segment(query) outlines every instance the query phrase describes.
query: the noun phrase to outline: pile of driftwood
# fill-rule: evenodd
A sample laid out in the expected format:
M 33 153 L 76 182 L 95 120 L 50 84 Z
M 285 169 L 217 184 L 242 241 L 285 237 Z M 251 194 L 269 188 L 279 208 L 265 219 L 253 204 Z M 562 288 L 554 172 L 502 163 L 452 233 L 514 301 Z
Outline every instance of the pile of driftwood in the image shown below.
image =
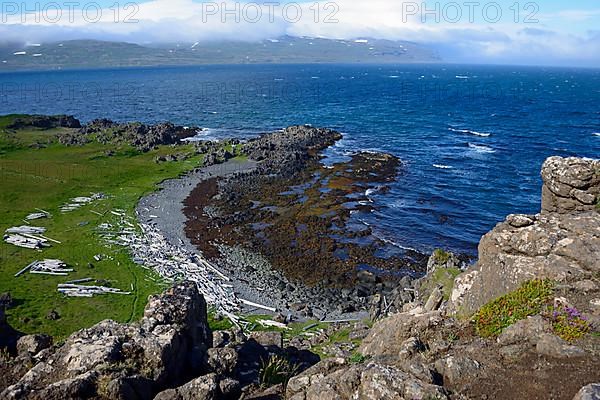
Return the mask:
M 87 197 L 83 196 L 74 198 L 65 204 L 61 206 L 60 211 L 66 213 L 77 209 L 96 200 L 102 199 L 106 197 L 103 193 L 94 193 Z
M 68 283 L 64 284 L 58 284 L 58 291 L 62 293 L 68 297 L 86 297 L 90 298 L 95 295 L 116 294 L 129 295 L 132 293 L 122 291 L 118 289 L 101 286 L 84 285 L 73 283 Z
M 13 227 L 6 230 L 3 239 L 6 243 L 12 244 L 20 247 L 32 249 L 40 249 L 44 247 L 50 247 L 50 242 L 61 243 L 43 235 L 47 229 L 43 227 L 25 226 L 21 226 L 19 227 Z
M 108 243 L 125 247 L 129 249 L 135 262 L 145 268 L 154 271 L 163 279 L 169 283 L 183 279 L 194 282 L 209 304 L 215 307 L 218 312 L 237 323 L 240 319 L 234 314 L 240 310 L 241 301 L 236 297 L 229 278 L 200 256 L 181 247 L 170 244 L 158 229 L 150 225 L 140 223 L 138 232 L 134 224 L 135 220 L 123 213 L 111 213 L 116 221 L 101 224 L 98 228 L 100 234 Z
M 67 276 L 69 272 L 73 272 L 73 269 L 67 267 L 66 263 L 60 260 L 45 259 L 47 260 L 35 261 L 30 264 L 15 274 L 15 278 L 23 274 L 28 271 L 32 274 L 39 274 L 59 276 Z

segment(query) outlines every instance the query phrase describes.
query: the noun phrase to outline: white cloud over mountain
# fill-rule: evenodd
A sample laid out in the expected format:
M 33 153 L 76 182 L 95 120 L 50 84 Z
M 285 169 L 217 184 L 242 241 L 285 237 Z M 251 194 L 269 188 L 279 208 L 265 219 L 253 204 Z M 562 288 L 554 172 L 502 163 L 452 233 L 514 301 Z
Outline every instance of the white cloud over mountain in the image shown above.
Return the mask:
M 600 10 L 566 10 L 550 13 L 537 12 L 534 17 L 540 20 L 534 23 L 524 23 L 528 13 L 519 14 L 516 22 L 513 10 L 502 8 L 503 16 L 498 22 L 493 22 L 496 10 L 468 9 L 444 9 L 438 22 L 431 12 L 424 22 L 417 2 L 378 0 L 363 1 L 345 0 L 318 3 L 318 13 L 313 3 L 274 6 L 263 3 L 236 3 L 231 1 L 214 3 L 199 3 L 188 0 L 155 0 L 139 4 L 139 8 L 120 9 L 118 15 L 114 9 L 105 8 L 99 13 L 93 6 L 84 11 L 63 9 L 59 19 L 56 10 L 48 9 L 40 12 L 38 16 L 27 14 L 24 20 L 20 10 L 5 10 L 0 28 L 0 41 L 26 41 L 35 43 L 71 39 L 94 39 L 127 41 L 136 43 L 177 42 L 193 42 L 201 40 L 240 40 L 253 41 L 287 35 L 347 39 L 363 37 L 409 40 L 433 46 L 447 61 L 500 63 L 600 65 L 600 31 L 567 29 L 556 21 L 590 22 L 600 18 Z

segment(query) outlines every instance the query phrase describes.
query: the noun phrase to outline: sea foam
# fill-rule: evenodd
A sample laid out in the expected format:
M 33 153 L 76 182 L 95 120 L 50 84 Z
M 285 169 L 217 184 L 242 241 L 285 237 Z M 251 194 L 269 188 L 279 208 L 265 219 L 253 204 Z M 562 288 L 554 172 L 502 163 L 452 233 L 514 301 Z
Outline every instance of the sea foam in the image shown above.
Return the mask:
M 481 137 L 490 137 L 491 135 L 491 133 L 484 133 L 476 131 L 465 129 L 463 129 L 449 128 L 450 131 L 460 133 L 468 134 Z
M 495 150 L 492 148 L 487 146 L 470 143 L 468 143 L 468 147 L 476 152 L 481 153 L 495 153 Z

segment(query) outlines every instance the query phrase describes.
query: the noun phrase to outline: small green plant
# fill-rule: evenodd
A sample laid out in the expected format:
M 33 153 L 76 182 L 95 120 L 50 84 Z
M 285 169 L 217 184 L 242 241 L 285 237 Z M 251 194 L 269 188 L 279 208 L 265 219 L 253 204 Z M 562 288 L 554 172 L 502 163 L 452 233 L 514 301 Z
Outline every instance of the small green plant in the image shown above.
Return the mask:
M 450 260 L 451 254 L 447 252 L 442 249 L 435 249 L 433 253 L 434 260 L 439 264 L 445 264 Z
M 582 337 L 590 331 L 590 324 L 575 307 L 560 306 L 558 307 L 550 307 L 547 314 L 552 323 L 553 328 L 555 333 L 566 341 L 572 342 Z
M 600 212 L 600 198 L 599 198 L 596 203 L 595 207 L 597 212 Z
M 521 320 L 533 315 L 539 314 L 548 302 L 553 291 L 554 283 L 549 280 L 531 280 L 523 284 L 520 288 L 497 299 L 483 306 L 474 317 L 475 326 L 478 334 L 483 337 L 491 337 L 499 335 L 505 328 Z
M 282 384 L 285 388 L 288 382 L 291 377 L 297 374 L 299 370 L 299 366 L 291 363 L 285 358 L 280 356 L 274 356 L 263 362 L 259 372 L 260 383 L 262 387 L 268 387 Z
M 12 358 L 7 348 L 0 348 L 0 361 L 5 362 L 9 362 Z
M 455 332 L 450 332 L 447 337 L 447 340 L 450 342 L 455 342 L 459 340 L 459 335 Z
M 354 352 L 350 358 L 348 359 L 349 363 L 354 364 L 362 364 L 366 362 L 370 357 L 368 356 L 366 356 L 358 352 Z

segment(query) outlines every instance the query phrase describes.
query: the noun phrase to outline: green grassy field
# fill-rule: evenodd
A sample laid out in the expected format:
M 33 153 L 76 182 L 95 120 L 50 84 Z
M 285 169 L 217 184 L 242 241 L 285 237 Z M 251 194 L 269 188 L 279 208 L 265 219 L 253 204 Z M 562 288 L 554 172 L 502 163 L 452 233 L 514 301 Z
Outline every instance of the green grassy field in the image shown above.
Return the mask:
M 110 221 L 110 213 L 102 217 L 90 211 L 102 213 L 116 209 L 122 209 L 132 216 L 138 198 L 156 189 L 157 183 L 197 167 L 203 156 L 195 154 L 185 161 L 156 163 L 155 158 L 159 155 L 192 151 L 192 146 L 165 146 L 147 153 L 141 153 L 128 146 L 118 147 L 94 143 L 79 147 L 66 147 L 59 144 L 55 137 L 60 130 L 25 130 L 14 133 L 4 129 L 13 117 L 0 117 L 0 233 L 12 226 L 24 225 L 24 217 L 38 208 L 51 212 L 52 218 L 30 222 L 35 226 L 47 227 L 46 236 L 61 242 L 41 251 L 20 248 L 1 242 L 0 247 L 0 293 L 10 292 L 16 305 L 7 312 L 10 325 L 25 333 L 48 333 L 60 340 L 74 331 L 106 319 L 127 322 L 140 317 L 149 295 L 160 292 L 164 286 L 149 272 L 134 264 L 125 249 L 107 246 L 95 231 L 99 224 Z M 129 296 L 117 295 L 97 296 L 93 298 L 66 298 L 57 291 L 57 284 L 75 279 L 88 278 L 108 280 L 112 286 L 133 293 Z M 25 274 L 15 279 L 14 274 L 31 262 L 47 258 L 59 258 L 76 270 L 67 277 Z M 61 213 L 58 208 L 70 199 L 79 196 L 88 196 L 93 192 L 101 192 L 107 195 L 107 199 L 96 201 L 70 213 Z M 52 309 L 59 313 L 61 319 L 51 320 L 45 318 Z M 112 257 L 97 263 L 92 257 L 98 253 Z M 115 151 L 111 157 L 105 153 L 109 150 Z

